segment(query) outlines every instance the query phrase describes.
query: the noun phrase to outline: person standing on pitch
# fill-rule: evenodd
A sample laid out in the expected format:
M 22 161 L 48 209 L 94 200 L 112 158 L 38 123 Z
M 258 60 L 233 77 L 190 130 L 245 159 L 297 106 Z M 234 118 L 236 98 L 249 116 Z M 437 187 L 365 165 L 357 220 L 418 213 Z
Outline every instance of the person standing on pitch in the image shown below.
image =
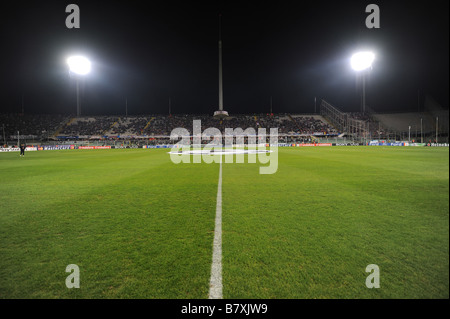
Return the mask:
M 24 156 L 26 154 L 24 154 L 26 146 L 23 144 L 21 144 L 20 147 L 20 156 Z

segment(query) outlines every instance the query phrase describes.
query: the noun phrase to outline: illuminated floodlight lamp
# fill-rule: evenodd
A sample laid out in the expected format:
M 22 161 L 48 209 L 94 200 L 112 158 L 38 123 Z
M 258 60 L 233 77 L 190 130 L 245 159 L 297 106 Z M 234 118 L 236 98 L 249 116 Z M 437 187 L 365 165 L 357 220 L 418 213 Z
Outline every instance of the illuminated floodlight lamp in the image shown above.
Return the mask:
M 89 60 L 85 57 L 81 56 L 72 56 L 67 59 L 67 62 L 69 66 L 69 70 L 74 73 L 77 74 L 81 75 L 85 75 L 89 73 L 91 69 L 91 64 Z
M 352 55 L 351 60 L 351 67 L 356 71 L 361 71 L 367 69 L 371 67 L 375 57 L 374 53 L 370 52 L 359 52 Z
M 366 70 L 370 69 L 375 58 L 375 54 L 369 51 L 363 51 L 361 52 L 355 53 L 351 58 L 351 67 L 357 72 Z M 365 86 L 367 72 L 363 72 L 365 73 L 362 73 L 362 101 L 361 110 L 364 115 L 366 107 Z
M 67 59 L 67 64 L 68 62 L 70 72 L 69 74 L 73 73 L 74 74 L 82 76 L 87 75 L 91 70 L 91 64 L 89 60 L 85 57 L 81 56 L 72 56 Z M 79 81 L 80 77 L 75 75 L 76 81 L 77 103 L 77 117 L 81 117 L 81 105 L 79 93 Z

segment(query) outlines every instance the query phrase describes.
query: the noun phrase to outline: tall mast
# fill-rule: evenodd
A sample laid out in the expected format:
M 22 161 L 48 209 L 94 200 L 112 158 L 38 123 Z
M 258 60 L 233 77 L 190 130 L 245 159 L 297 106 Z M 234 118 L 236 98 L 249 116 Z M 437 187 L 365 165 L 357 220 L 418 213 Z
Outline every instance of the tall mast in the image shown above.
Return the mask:
M 219 55 L 219 110 L 222 111 L 223 111 L 223 91 L 222 72 L 222 49 L 221 30 L 221 14 L 219 14 L 219 39 L 218 43 Z
M 228 112 L 224 111 L 223 108 L 223 89 L 222 68 L 222 50 L 221 29 L 221 14 L 219 14 L 219 39 L 218 43 L 219 57 L 219 104 L 219 110 L 214 113 L 214 116 L 218 118 L 223 118 L 228 116 Z

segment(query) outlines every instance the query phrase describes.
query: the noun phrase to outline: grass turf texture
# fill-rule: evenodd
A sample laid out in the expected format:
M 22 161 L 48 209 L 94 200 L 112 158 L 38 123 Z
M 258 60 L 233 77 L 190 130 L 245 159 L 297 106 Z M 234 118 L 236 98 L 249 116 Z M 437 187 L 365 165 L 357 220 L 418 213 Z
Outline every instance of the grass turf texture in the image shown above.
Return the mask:
M 279 169 L 274 175 L 258 175 L 260 164 L 223 164 L 223 272 L 224 298 L 449 298 L 449 148 L 365 147 L 329 147 L 325 148 L 279 148 Z M 122 150 L 82 150 L 27 152 L 25 158 L 19 158 L 18 153 L 0 154 L 0 298 L 208 298 L 218 174 L 218 164 L 173 164 L 166 150 Z M 81 289 L 68 289 L 65 285 L 67 264 L 76 264 L 80 267 Z M 380 268 L 380 289 L 367 289 L 365 267 L 376 263 Z

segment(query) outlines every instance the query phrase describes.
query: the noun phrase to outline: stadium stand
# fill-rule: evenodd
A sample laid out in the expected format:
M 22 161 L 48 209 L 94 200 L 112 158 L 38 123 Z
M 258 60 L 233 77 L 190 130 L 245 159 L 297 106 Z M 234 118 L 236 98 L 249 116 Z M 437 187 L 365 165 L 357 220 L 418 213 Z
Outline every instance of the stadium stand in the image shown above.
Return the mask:
M 116 117 L 104 116 L 97 116 L 95 117 L 85 117 L 77 118 L 66 125 L 60 132 L 60 136 L 97 136 L 103 136 L 106 131 L 110 129 L 117 119 Z
M 377 114 L 371 111 L 365 114 L 357 113 L 345 113 L 323 100 L 321 106 L 321 114 L 290 114 L 286 113 L 274 114 L 234 114 L 225 119 L 219 120 L 208 114 L 176 114 L 170 115 L 152 114 L 140 116 L 86 116 L 77 118 L 69 115 L 38 115 L 0 114 L 0 123 L 3 127 L 3 140 L 12 143 L 16 143 L 18 130 L 21 138 L 31 142 L 48 141 L 62 142 L 72 140 L 80 142 L 84 140 L 140 140 L 145 139 L 150 144 L 167 143 L 172 130 L 179 127 L 185 128 L 192 132 L 193 120 L 201 120 L 201 130 L 211 127 L 217 128 L 224 134 L 226 128 L 253 128 L 257 133 L 259 128 L 266 128 L 267 135 L 270 128 L 278 128 L 279 142 L 291 143 L 315 141 L 319 138 L 325 140 L 343 138 L 361 142 L 373 139 L 383 139 L 404 140 L 411 134 L 417 141 L 421 123 L 423 136 L 427 142 L 429 137 L 436 134 L 436 125 L 432 117 L 437 113 L 442 116 L 446 112 L 434 107 L 434 112 L 408 113 Z M 443 142 L 448 141 L 448 119 L 443 119 L 440 135 L 444 138 Z
M 5 137 L 17 135 L 17 131 L 21 135 L 37 139 L 47 138 L 55 133 L 55 131 L 70 117 L 62 115 L 33 115 L 11 114 L 0 114 L 0 125 L 3 125 Z
M 436 136 L 442 142 L 448 142 L 449 133 L 448 116 L 448 111 L 439 106 L 430 99 L 426 99 L 425 108 L 424 112 L 378 113 L 373 111 L 370 107 L 366 107 L 367 111 L 365 114 L 354 112 L 347 113 L 340 110 L 326 101 L 322 100 L 320 111 L 325 120 L 335 127 L 341 134 L 355 140 L 364 141 L 375 139 L 397 140 L 400 141 L 432 142 L 436 141 Z

